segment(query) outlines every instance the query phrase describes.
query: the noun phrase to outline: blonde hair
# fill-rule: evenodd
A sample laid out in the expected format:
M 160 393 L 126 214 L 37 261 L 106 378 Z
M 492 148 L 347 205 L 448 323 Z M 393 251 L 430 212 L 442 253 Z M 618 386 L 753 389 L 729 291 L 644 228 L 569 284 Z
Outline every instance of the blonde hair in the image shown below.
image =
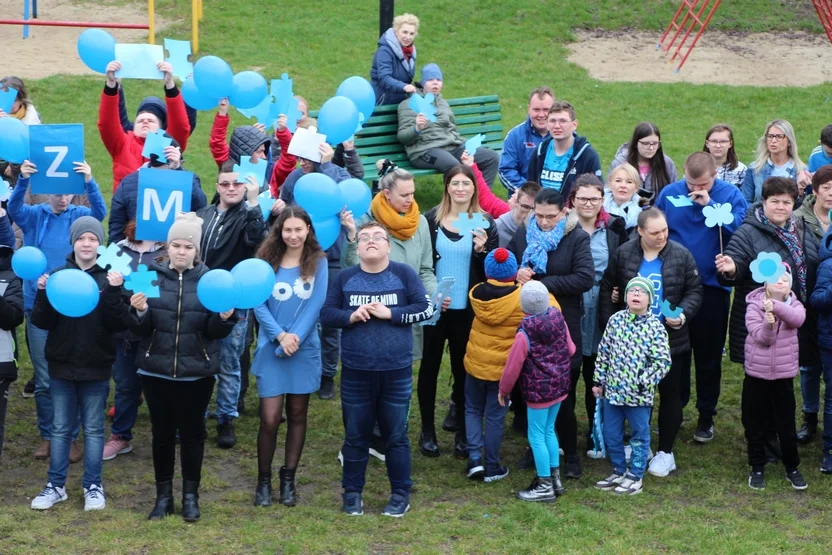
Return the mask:
M 638 189 L 641 182 L 641 178 L 637 169 L 629 163 L 624 163 L 617 166 L 610 171 L 607 177 L 606 189 L 609 189 L 609 185 L 614 175 L 619 172 L 624 172 L 636 185 L 636 189 Z
M 407 13 L 397 16 L 393 19 L 393 27 L 396 32 L 404 25 L 413 25 L 418 33 L 419 25 L 419 21 L 418 17 L 410 13 Z
M 800 159 L 798 153 L 798 148 L 793 127 L 787 120 L 779 119 L 768 123 L 763 134 L 758 141 L 755 159 L 753 163 L 755 174 L 759 174 L 768 160 L 770 156 L 767 146 L 767 141 L 766 136 L 772 127 L 778 127 L 786 136 L 789 144 L 787 152 L 790 159 L 793 163 L 797 172 L 804 170 L 804 164 Z

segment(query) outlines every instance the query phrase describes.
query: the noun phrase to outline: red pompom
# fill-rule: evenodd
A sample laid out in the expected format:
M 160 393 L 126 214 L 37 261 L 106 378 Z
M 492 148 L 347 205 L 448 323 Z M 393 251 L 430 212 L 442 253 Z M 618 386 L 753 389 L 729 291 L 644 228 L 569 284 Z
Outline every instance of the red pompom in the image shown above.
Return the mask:
M 494 251 L 494 258 L 496 262 L 501 263 L 506 262 L 509 256 L 509 252 L 504 248 L 499 248 Z

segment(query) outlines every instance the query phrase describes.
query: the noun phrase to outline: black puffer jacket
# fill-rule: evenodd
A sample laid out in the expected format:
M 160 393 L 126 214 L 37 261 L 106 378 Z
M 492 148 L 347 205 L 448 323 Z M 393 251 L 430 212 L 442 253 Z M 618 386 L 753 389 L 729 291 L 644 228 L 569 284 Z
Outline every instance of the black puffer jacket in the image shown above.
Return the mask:
M 136 365 L 145 371 L 177 378 L 205 377 L 217 374 L 220 368 L 220 347 L 217 340 L 228 336 L 237 321 L 236 314 L 223 321 L 218 314 L 211 312 L 200 303 L 197 296 L 198 279 L 209 269 L 202 263 L 180 274 L 161 259 L 149 268 L 158 272 L 159 298 L 148 299 L 148 311 L 140 317 L 132 307 L 127 322 L 131 331 L 141 337 Z
M 662 261 L 662 296 L 674 307 L 682 307 L 687 322 L 679 329 L 667 328 L 672 356 L 691 350 L 688 324 L 698 311 L 701 305 L 703 293 L 699 272 L 693 254 L 680 244 L 668 239 L 667 246 L 658 254 Z M 637 238 L 629 241 L 620 246 L 610 260 L 601 283 L 599 295 L 599 326 L 604 329 L 611 316 L 616 312 L 625 308 L 624 292 L 629 281 L 637 275 L 644 258 L 641 240 Z M 614 287 L 618 287 L 619 295 L 619 303 L 612 303 L 612 292 Z
M 126 329 L 125 320 L 129 309 L 121 293 L 122 288 L 109 285 L 106 270 L 95 265 L 86 271 L 95 281 L 100 290 L 100 299 L 95 309 L 88 315 L 78 318 L 64 316 L 56 311 L 48 300 L 45 290 L 38 290 L 31 316 L 32 323 L 38 327 L 49 331 L 45 351 L 50 377 L 76 381 L 89 381 L 110 379 L 112 372 L 112 366 L 116 359 L 116 334 Z M 65 266 L 54 271 L 52 275 L 63 269 L 79 269 L 74 259 L 74 254 L 70 253 Z
M 24 322 L 22 281 L 12 272 L 11 261 L 13 251 L 11 247 L 4 246 L 0 248 L 0 380 L 16 381 L 18 374 L 16 328 Z
M 755 260 L 760 252 L 777 253 L 794 271 L 796 267 L 794 260 L 790 252 L 771 227 L 764 225 L 756 214 L 761 207 L 759 203 L 749 209 L 744 222 L 734 234 L 723 253 L 735 262 L 736 274 L 732 280 L 717 272 L 717 279 L 723 285 L 735 287 L 730 319 L 729 334 L 730 357 L 732 361 L 740 364 L 744 364 L 744 348 L 747 331 L 745 324 L 746 308 L 746 296 L 753 290 L 762 286 L 751 277 L 750 263 Z M 805 299 L 801 298 L 795 270 L 792 290 L 807 307 L 807 320 L 799 330 L 800 349 L 799 364 L 803 366 L 820 363 L 820 358 L 817 341 L 817 315 Z M 811 295 L 816 281 L 819 258 L 818 240 L 806 224 L 804 218 L 794 214 L 797 232 L 803 246 L 807 269 L 807 298 Z
M 245 199 L 223 213 L 218 212 L 218 202 L 197 211 L 197 215 L 203 219 L 200 253 L 204 263 L 213 269 L 225 269 L 230 271 L 236 264 L 245 259 L 253 257 L 255 251 L 265 237 L 266 227 L 261 209 L 257 206 L 249 207 Z

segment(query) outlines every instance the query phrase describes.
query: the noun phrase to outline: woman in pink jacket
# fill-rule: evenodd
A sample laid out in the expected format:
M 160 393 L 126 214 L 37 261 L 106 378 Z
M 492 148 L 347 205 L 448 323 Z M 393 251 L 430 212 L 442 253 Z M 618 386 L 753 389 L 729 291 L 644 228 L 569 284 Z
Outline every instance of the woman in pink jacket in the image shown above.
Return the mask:
M 773 418 L 780 444 L 787 479 L 795 490 L 806 490 L 807 484 L 798 470 L 799 460 L 795 427 L 795 398 L 793 388 L 793 379 L 798 373 L 798 329 L 803 325 L 807 311 L 791 290 L 792 276 L 790 267 L 784 264 L 785 271 L 777 282 L 756 289 L 747 295 L 746 326 L 748 333 L 745 343 L 745 377 L 742 394 L 742 420 L 745 430 L 749 463 L 751 470 L 748 483 L 751 489 L 765 489 L 764 466 L 766 462 L 765 448 L 767 423 Z

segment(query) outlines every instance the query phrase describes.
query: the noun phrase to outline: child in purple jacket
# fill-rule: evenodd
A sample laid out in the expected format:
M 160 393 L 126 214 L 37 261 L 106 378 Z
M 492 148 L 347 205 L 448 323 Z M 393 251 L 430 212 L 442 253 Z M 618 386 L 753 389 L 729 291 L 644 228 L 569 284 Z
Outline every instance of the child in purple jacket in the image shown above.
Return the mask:
M 749 463 L 751 470 L 748 483 L 750 488 L 760 490 L 765 488 L 764 466 L 766 462 L 765 443 L 767 423 L 772 414 L 780 443 L 787 479 L 795 490 L 806 490 L 807 484 L 798 470 L 799 460 L 795 427 L 795 398 L 793 388 L 793 379 L 798 373 L 798 330 L 806 318 L 806 310 L 791 290 L 792 278 L 791 270 L 786 264 L 786 270 L 777 283 L 769 284 L 754 290 L 747 295 L 746 326 L 748 333 L 745 344 L 745 377 L 742 394 L 742 420 L 745 430 Z

